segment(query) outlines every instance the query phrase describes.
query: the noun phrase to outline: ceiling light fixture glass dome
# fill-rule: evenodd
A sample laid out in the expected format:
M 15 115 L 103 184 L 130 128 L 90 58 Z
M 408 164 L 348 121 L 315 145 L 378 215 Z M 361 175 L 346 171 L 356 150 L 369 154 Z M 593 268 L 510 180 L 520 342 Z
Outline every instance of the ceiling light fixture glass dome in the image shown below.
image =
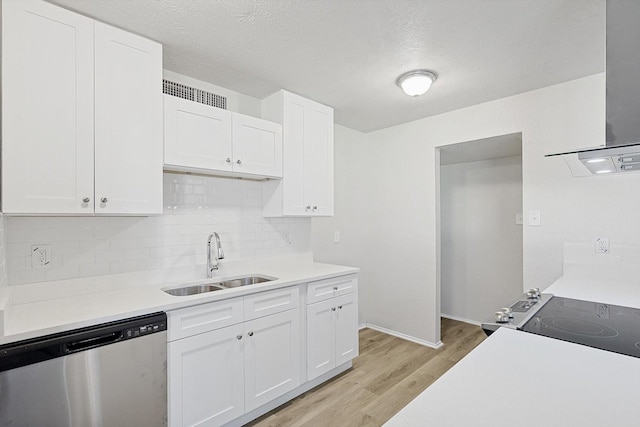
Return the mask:
M 396 80 L 396 84 L 409 96 L 417 97 L 427 92 L 433 83 L 437 79 L 437 75 L 435 72 L 427 70 L 413 70 L 415 71 L 410 71 L 399 76 Z

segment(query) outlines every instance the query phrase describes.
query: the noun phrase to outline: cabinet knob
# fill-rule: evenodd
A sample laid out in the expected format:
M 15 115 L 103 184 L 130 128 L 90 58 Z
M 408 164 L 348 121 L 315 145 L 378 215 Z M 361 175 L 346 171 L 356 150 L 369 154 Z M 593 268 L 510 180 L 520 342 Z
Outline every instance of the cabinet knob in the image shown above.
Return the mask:
M 239 166 L 240 165 L 242 164 L 241 160 L 237 160 L 236 162 Z
M 238 335 L 236 336 L 237 340 L 240 340 L 244 337 L 242 335 Z
M 318 206 L 317 208 L 317 205 L 314 205 L 313 208 L 313 210 L 317 210 Z
M 231 163 L 231 159 L 230 158 L 226 158 L 225 162 L 226 160 L 226 163 L 230 163 L 229 164 Z
M 332 307 L 331 310 L 332 311 L 336 311 L 336 307 Z
M 338 289 L 337 285 L 336 287 L 335 285 L 333 288 L 334 291 L 337 291 Z
M 311 208 L 311 206 L 309 205 L 308 206 L 307 205 L 305 209 L 307 210 L 310 210 Z
M 249 332 L 248 333 L 248 334 L 250 337 L 254 335 L 254 333 L 255 332 L 251 331 Z
M 109 200 L 105 197 L 101 198 L 101 203 L 107 203 L 108 201 Z
M 340 305 L 339 304 L 338 309 L 342 309 L 343 307 L 344 306 Z
M 83 203 L 88 203 L 90 202 L 90 198 L 89 197 L 85 197 L 82 199 Z

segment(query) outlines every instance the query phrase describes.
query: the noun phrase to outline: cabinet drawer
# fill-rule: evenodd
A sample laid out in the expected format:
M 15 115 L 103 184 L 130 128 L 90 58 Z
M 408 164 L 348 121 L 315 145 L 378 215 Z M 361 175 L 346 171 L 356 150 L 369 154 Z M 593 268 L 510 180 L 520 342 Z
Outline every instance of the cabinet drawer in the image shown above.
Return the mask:
M 199 305 L 178 310 L 167 312 L 168 318 L 168 340 L 171 341 L 217 329 L 239 323 L 243 321 L 243 298 L 235 298 L 228 300 Z
M 250 320 L 277 313 L 289 310 L 299 306 L 299 286 L 292 286 L 292 287 L 265 292 L 247 296 L 244 297 L 244 312 L 245 320 Z
M 355 275 L 349 275 L 308 283 L 307 294 L 307 304 L 309 304 L 325 300 L 337 296 L 357 292 L 357 279 Z

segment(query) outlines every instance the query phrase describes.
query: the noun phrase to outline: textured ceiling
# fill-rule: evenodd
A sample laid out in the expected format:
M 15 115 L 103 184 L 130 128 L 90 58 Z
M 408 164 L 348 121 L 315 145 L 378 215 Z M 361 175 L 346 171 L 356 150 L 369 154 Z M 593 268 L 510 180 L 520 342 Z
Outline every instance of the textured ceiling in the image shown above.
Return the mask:
M 604 71 L 605 0 L 53 0 L 53 2 L 108 23 L 151 38 L 164 44 L 164 68 L 261 99 L 283 88 L 334 107 L 336 123 L 362 131 L 370 131 L 598 73 Z M 426 95 L 416 99 L 405 96 L 395 84 L 396 76 L 416 68 L 433 69 L 440 76 Z

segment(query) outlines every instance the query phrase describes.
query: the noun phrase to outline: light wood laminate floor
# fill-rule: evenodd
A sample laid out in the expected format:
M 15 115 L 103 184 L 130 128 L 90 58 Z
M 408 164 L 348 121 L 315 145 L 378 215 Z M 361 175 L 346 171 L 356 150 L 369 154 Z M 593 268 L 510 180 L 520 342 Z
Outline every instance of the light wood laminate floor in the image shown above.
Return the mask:
M 370 329 L 360 330 L 360 354 L 353 362 L 353 368 L 268 413 L 247 425 L 259 427 L 302 426 L 334 427 L 381 426 L 408 403 L 486 338 L 479 326 L 442 318 L 441 334 L 442 347 L 436 350 Z

